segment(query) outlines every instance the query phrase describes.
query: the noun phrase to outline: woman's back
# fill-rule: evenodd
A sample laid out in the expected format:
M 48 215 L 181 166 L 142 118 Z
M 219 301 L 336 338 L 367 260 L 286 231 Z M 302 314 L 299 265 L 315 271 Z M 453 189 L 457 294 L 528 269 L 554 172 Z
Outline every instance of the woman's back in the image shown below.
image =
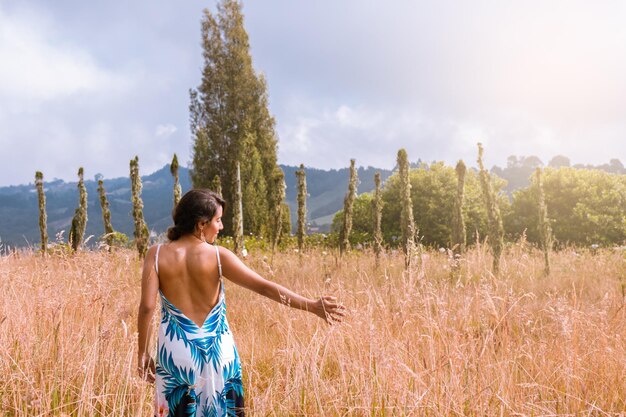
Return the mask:
M 157 250 L 156 268 L 159 279 L 159 288 L 164 297 L 187 317 L 201 327 L 208 315 L 219 300 L 220 288 L 220 274 L 218 266 L 218 248 L 203 242 L 175 241 L 168 244 L 161 245 Z

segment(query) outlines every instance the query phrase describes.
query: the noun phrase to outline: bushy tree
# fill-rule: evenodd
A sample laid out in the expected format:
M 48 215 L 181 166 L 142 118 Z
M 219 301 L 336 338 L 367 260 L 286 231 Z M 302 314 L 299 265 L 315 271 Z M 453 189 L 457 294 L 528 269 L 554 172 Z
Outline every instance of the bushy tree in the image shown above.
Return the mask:
M 355 199 L 353 206 L 352 232 L 349 237 L 349 241 L 351 246 L 359 244 L 367 244 L 374 243 L 375 223 L 373 219 L 373 214 L 372 207 L 374 203 L 374 195 L 371 193 L 361 193 Z M 344 210 L 340 210 L 333 218 L 331 226 L 331 232 L 340 235 L 344 222 Z
M 545 200 L 545 195 L 542 178 L 542 172 L 540 168 L 537 168 L 535 173 L 534 184 L 537 190 L 538 229 L 541 245 L 544 255 L 544 269 L 545 275 L 550 275 L 550 262 L 549 255 L 552 245 L 552 233 L 548 218 L 547 206 Z
M 561 246 L 569 244 L 580 245 L 603 244 L 622 244 L 626 239 L 626 176 L 613 174 L 602 171 L 563 167 L 558 169 L 545 168 L 542 176 L 545 195 L 545 203 L 550 211 L 552 234 L 557 244 Z M 511 212 L 507 217 L 507 229 L 514 239 L 526 231 L 529 242 L 541 243 L 539 231 L 539 218 L 537 210 L 537 186 L 533 184 L 514 193 Z
M 410 175 L 412 204 L 415 209 L 415 222 L 420 231 L 420 236 L 424 245 L 436 247 L 447 247 L 452 242 L 452 229 L 451 221 L 454 211 L 454 203 L 457 193 L 458 182 L 454 168 L 447 166 L 442 162 L 435 162 L 430 165 L 422 164 L 419 168 L 411 170 Z M 468 170 L 465 177 L 464 190 L 463 216 L 466 226 L 466 242 L 475 241 L 477 232 L 482 237 L 487 233 L 487 219 L 478 177 L 475 171 Z M 382 195 L 384 205 L 382 217 L 382 229 L 385 240 L 393 244 L 394 238 L 400 236 L 400 183 L 397 172 L 386 180 Z M 500 190 L 505 184 L 503 180 L 492 176 L 492 181 L 496 190 Z M 508 201 L 505 195 L 499 195 L 500 206 L 507 207 Z
M 264 78 L 255 72 L 249 49 L 249 40 L 244 26 L 241 2 L 234 0 L 221 0 L 218 5 L 216 16 L 206 9 L 202 20 L 202 41 L 204 64 L 201 83 L 197 88 L 190 91 L 190 116 L 193 141 L 193 160 L 192 180 L 194 187 L 212 187 L 211 181 L 218 175 L 221 180 L 222 194 L 226 201 L 233 201 L 236 193 L 235 179 L 236 163 L 240 163 L 243 220 L 246 225 L 246 230 L 255 234 L 266 234 L 267 217 L 274 213 L 268 203 L 275 191 L 270 180 L 276 166 L 276 145 L 275 122 L 268 109 L 267 87 Z M 225 234 L 233 234 L 235 227 L 232 219 L 227 216 L 224 220 Z

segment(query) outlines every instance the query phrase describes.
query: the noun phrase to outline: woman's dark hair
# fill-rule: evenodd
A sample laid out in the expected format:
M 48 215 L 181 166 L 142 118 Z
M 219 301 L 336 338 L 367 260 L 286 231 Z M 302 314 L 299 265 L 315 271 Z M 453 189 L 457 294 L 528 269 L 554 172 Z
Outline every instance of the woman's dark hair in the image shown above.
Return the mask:
M 215 215 L 220 205 L 224 211 L 226 205 L 224 200 L 217 194 L 207 189 L 192 189 L 184 195 L 174 209 L 172 214 L 174 226 L 169 228 L 167 232 L 167 236 L 170 241 L 174 241 L 178 239 L 182 236 L 193 232 L 198 221 L 210 221 Z

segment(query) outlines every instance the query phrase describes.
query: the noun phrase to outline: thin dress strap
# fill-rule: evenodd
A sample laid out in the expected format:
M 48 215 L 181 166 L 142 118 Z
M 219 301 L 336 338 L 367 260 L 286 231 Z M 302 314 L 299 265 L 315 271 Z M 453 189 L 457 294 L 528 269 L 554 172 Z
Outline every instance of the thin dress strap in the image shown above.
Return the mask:
M 215 249 L 216 249 L 217 261 L 218 271 L 220 280 L 222 277 L 222 266 L 221 266 L 219 250 L 217 245 L 214 245 Z
M 161 245 L 162 244 L 158 244 L 155 257 L 155 269 L 158 277 L 159 272 L 158 269 L 158 258 Z

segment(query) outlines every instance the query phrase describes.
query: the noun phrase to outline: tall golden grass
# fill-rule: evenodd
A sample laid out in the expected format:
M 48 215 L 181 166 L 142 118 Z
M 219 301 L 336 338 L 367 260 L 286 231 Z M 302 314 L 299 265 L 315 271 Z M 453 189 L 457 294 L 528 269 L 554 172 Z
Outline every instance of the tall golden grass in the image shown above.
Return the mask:
M 543 278 L 543 256 L 521 243 L 507 248 L 497 280 L 490 273 L 491 258 L 483 247 L 473 248 L 462 261 L 459 275 L 452 278 L 447 254 L 426 251 L 411 274 L 403 272 L 403 258 L 390 253 L 376 270 L 372 254 L 354 253 L 341 259 L 323 252 L 278 254 L 271 266 L 262 254 L 252 254 L 247 262 L 265 276 L 309 296 L 336 294 L 350 311 L 344 323 L 330 327 L 312 315 L 282 306 L 227 282 L 228 317 L 242 358 L 248 414 L 257 416 L 322 415 L 336 416 L 387 415 L 473 416 L 624 415 L 626 408 L 626 268 L 624 254 L 606 249 L 595 253 L 566 250 L 553 255 L 553 274 Z M 152 416 L 152 387 L 136 377 L 136 315 L 140 286 L 140 263 L 134 252 L 122 250 L 115 253 L 83 252 L 73 256 L 44 257 L 28 252 L 0 257 L 0 416 Z

